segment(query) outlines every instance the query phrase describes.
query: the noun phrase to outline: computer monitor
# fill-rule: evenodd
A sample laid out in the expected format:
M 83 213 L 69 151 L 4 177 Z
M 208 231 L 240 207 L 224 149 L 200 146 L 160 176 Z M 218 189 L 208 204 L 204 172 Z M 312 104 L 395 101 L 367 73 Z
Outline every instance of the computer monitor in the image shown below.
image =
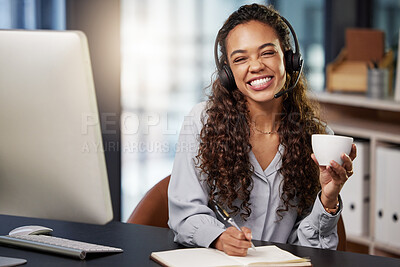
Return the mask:
M 1 30 L 0 35 L 0 214 L 14 215 L 62 220 L 98 224 L 104 224 L 110 221 L 113 217 L 107 173 L 98 112 L 87 39 L 83 33 L 78 31 L 47 31 Z

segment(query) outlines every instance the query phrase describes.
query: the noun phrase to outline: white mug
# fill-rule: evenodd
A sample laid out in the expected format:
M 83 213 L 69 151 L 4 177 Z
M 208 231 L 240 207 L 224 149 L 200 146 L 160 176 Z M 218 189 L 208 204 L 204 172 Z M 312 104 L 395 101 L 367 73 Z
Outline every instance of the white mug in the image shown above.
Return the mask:
M 353 141 L 352 137 L 334 135 L 322 134 L 312 134 L 312 148 L 318 162 L 320 166 L 326 166 L 330 165 L 330 161 L 335 160 L 338 164 L 342 165 L 343 163 L 341 156 L 343 153 L 350 154 L 351 149 Z

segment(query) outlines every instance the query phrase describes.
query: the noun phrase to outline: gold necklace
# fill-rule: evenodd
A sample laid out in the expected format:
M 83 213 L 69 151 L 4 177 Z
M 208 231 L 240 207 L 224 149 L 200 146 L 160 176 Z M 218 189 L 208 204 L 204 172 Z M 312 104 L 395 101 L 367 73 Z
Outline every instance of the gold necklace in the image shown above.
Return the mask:
M 253 121 L 254 126 L 253 128 L 258 132 L 264 134 L 275 134 L 278 132 L 276 131 L 265 131 L 261 130 L 256 127 L 256 123 L 254 122 Z

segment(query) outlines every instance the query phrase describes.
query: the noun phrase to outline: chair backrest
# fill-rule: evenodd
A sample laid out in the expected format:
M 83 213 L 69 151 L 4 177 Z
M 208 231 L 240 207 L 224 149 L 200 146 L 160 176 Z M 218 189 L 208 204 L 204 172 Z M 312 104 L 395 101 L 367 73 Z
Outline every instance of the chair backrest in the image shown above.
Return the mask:
M 343 220 L 342 215 L 340 215 L 337 225 L 337 231 L 339 240 L 337 248 L 337 250 L 342 251 L 346 251 L 347 247 L 347 241 L 344 223 Z
M 128 219 L 127 223 L 155 226 L 169 228 L 167 223 L 169 218 L 168 209 L 168 187 L 170 179 L 170 175 L 163 179 L 150 189 L 136 207 Z M 346 236 L 345 229 L 343 221 L 341 214 L 337 226 L 337 230 L 339 241 L 337 248 L 337 250 L 344 251 L 346 250 Z
M 168 188 L 170 177 L 170 175 L 163 179 L 151 188 L 142 199 L 136 207 L 132 213 L 127 221 L 129 223 L 169 228 L 167 223 L 169 218 L 168 211 Z

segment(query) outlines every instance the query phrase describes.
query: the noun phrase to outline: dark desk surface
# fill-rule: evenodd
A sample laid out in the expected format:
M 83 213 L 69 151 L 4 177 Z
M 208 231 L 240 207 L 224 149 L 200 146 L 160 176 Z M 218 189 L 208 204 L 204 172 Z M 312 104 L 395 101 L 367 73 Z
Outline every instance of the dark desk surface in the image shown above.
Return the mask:
M 118 222 L 112 222 L 104 226 L 49 220 L 31 218 L 0 215 L 0 235 L 6 235 L 10 230 L 23 225 L 41 225 L 49 227 L 53 229 L 53 236 L 123 248 L 124 253 L 103 255 L 99 257 L 90 257 L 82 261 L 65 257 L 33 251 L 1 246 L 0 247 L 0 256 L 9 257 L 23 258 L 27 260 L 27 264 L 21 266 L 142 266 L 160 266 L 148 258 L 152 252 L 179 248 L 181 247 L 173 242 L 173 234 L 171 230 L 162 228 L 122 223 Z M 333 251 L 296 246 L 285 244 L 276 244 L 276 245 L 301 257 L 310 257 L 314 267 L 322 266 L 326 267 L 333 266 L 349 267 L 362 266 L 400 266 L 400 259 L 381 257 L 348 252 Z M 255 245 L 267 245 L 271 243 L 266 242 L 254 241 Z

